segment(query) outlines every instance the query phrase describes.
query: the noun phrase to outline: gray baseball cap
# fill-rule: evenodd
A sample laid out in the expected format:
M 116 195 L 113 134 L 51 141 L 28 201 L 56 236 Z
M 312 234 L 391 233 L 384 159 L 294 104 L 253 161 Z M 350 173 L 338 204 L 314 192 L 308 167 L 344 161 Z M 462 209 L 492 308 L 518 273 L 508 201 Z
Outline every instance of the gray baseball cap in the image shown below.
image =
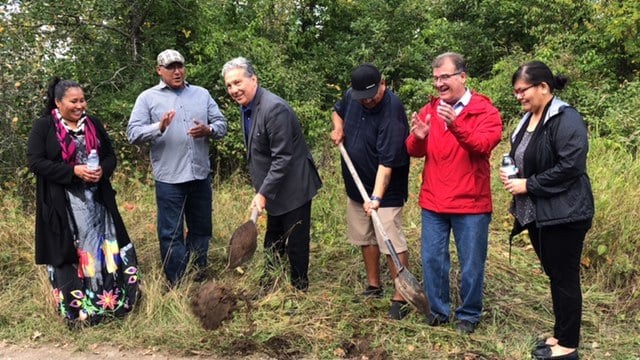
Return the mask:
M 161 66 L 167 66 L 173 63 L 177 62 L 183 64 L 185 63 L 184 57 L 177 51 L 172 49 L 167 49 L 158 54 L 157 59 L 157 64 Z

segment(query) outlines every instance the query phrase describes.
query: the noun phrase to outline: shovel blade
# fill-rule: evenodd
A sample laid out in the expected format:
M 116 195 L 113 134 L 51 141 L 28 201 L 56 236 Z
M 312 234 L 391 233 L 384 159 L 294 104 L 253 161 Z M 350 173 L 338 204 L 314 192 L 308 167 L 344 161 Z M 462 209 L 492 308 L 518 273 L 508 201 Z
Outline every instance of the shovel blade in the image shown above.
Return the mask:
M 406 301 L 410 304 L 419 312 L 428 318 L 430 315 L 430 303 L 421 285 L 410 272 L 403 268 L 394 280 L 396 288 Z
M 241 265 L 251 259 L 257 247 L 257 229 L 255 224 L 253 221 L 249 220 L 236 229 L 229 242 L 228 253 L 228 263 L 227 268 L 232 269 Z

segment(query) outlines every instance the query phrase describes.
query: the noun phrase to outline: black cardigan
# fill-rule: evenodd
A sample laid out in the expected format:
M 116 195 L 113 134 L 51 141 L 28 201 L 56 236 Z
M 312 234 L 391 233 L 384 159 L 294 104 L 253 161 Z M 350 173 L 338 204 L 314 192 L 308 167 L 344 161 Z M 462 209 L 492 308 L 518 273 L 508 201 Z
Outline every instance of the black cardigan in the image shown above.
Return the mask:
M 37 177 L 36 187 L 35 256 L 35 263 L 40 264 L 47 264 L 55 266 L 78 263 L 73 231 L 70 226 L 67 214 L 67 199 L 65 191 L 65 187 L 73 183 L 82 181 L 74 173 L 74 167 L 63 162 L 61 152 L 61 148 L 56 137 L 56 130 L 51 114 L 35 120 L 28 139 L 27 156 L 30 169 Z M 96 129 L 96 135 L 100 141 L 99 152 L 103 176 L 98 183 L 97 200 L 104 205 L 113 218 L 119 247 L 129 244 L 130 240 L 123 222 L 116 205 L 115 194 L 109 179 L 115 169 L 117 160 L 109 138 L 102 124 L 98 119 L 90 117 Z

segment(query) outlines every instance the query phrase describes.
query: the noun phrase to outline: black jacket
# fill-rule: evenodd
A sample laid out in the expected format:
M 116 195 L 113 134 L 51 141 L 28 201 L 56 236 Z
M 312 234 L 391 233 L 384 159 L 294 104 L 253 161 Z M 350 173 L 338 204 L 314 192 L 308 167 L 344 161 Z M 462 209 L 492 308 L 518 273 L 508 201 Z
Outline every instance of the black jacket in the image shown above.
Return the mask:
M 75 182 L 82 182 L 79 178 L 75 176 L 73 166 L 66 164 L 62 159 L 61 148 L 56 137 L 56 132 L 52 117 L 48 115 L 35 120 L 28 141 L 27 156 L 30 169 L 36 176 L 36 213 L 35 236 L 35 260 L 37 264 L 47 264 L 56 266 L 78 262 L 76 248 L 74 244 L 74 237 L 67 214 L 67 200 L 65 187 Z M 100 143 L 99 154 L 103 175 L 98 184 L 97 200 L 104 204 L 114 221 L 118 243 L 121 248 L 130 242 L 126 229 L 117 208 L 114 191 L 109 180 L 116 167 L 116 157 L 109 138 L 100 121 L 91 116 Z
M 527 180 L 527 191 L 535 206 L 537 227 L 586 221 L 589 225 L 594 214 L 594 202 L 590 182 L 586 168 L 588 148 L 588 136 L 587 129 L 582 117 L 575 109 L 554 96 L 545 115 L 535 131 L 524 154 L 524 176 Z M 511 138 L 511 153 L 512 157 L 527 127 L 531 113 L 526 113 Z

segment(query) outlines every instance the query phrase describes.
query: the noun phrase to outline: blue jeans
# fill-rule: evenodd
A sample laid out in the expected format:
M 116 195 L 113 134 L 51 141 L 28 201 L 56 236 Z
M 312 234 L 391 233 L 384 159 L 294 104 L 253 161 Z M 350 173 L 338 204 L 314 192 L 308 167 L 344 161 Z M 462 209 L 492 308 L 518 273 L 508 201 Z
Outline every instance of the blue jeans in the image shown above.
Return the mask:
M 421 250 L 424 286 L 430 301 L 432 315 L 443 321 L 448 321 L 450 316 L 450 281 L 449 277 L 450 267 L 449 240 L 451 229 L 453 232 L 461 271 L 460 280 L 461 286 L 460 290 L 461 304 L 455 311 L 455 318 L 476 323 L 480 320 L 482 305 L 484 272 L 488 245 L 488 229 L 492 214 L 441 214 L 422 209 L 422 246 Z
M 157 223 L 157 229 L 160 246 L 160 252 L 165 274 L 170 283 L 174 284 L 178 282 L 184 274 L 191 255 L 193 254 L 195 267 L 202 269 L 207 266 L 207 254 L 212 231 L 212 200 L 211 179 L 209 175 L 206 179 L 189 181 L 184 183 L 172 184 L 156 181 Z M 185 221 L 187 228 L 186 240 L 183 235 Z

